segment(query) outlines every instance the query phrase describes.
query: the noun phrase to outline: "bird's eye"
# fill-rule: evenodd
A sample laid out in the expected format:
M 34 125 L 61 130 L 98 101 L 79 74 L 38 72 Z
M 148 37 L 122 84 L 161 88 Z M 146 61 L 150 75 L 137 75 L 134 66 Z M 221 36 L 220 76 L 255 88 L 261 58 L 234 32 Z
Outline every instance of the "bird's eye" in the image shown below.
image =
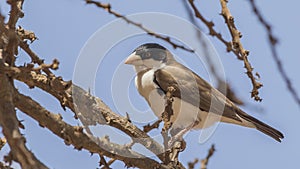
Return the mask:
M 151 57 L 151 53 L 150 52 L 146 52 L 144 56 L 144 59 L 147 59 Z

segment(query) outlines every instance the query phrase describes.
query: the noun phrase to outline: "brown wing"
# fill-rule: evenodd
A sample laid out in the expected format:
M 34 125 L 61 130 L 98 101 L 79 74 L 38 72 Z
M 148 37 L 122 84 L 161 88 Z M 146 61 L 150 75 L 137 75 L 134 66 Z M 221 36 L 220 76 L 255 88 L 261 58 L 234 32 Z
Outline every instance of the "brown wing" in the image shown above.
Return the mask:
M 173 65 L 169 65 L 163 68 L 156 71 L 154 81 L 165 93 L 169 86 L 173 86 L 177 90 L 173 93 L 173 97 L 177 97 L 195 106 L 204 111 L 218 114 L 223 116 L 237 121 L 242 122 L 241 118 L 255 125 L 258 130 L 270 136 L 276 140 L 280 142 L 280 139 L 284 137 L 282 133 L 268 125 L 249 115 L 240 109 L 220 92 L 214 88 L 208 83 L 206 81 L 190 70 L 182 65 L 177 63 L 173 63 Z
M 237 121 L 241 122 L 240 118 L 236 114 L 228 99 L 225 96 L 215 89 L 208 83 L 206 81 L 190 70 L 182 65 L 178 64 L 174 65 L 167 66 L 162 69 L 157 70 L 155 73 L 155 77 L 154 81 L 162 90 L 166 92 L 169 86 L 173 86 L 176 90 L 173 94 L 174 96 L 179 98 L 195 106 L 204 111 L 210 112 L 222 115 L 231 119 L 237 120 Z

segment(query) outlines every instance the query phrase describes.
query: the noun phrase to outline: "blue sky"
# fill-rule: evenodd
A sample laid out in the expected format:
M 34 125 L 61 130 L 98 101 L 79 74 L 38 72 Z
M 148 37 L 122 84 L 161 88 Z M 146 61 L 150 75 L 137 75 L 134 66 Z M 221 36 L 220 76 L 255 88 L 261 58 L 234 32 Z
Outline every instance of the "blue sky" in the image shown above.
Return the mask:
M 197 157 L 203 158 L 212 143 L 216 144 L 216 151 L 209 164 L 210 169 L 229 168 L 233 169 L 272 168 L 295 168 L 298 164 L 300 135 L 298 131 L 300 115 L 299 108 L 293 100 L 277 70 L 269 49 L 265 31 L 252 14 L 247 1 L 239 1 L 235 0 L 228 4 L 235 19 L 237 27 L 243 34 L 242 42 L 245 48 L 251 51 L 249 58 L 255 71 L 260 73 L 264 86 L 260 91 L 264 102 L 256 103 L 249 98 L 251 87 L 250 81 L 244 73 L 243 63 L 237 60 L 234 55 L 226 52 L 224 46 L 214 38 L 209 37 L 218 54 L 227 79 L 238 94 L 247 104 L 242 108 L 250 114 L 284 132 L 285 138 L 281 144 L 257 131 L 237 126 L 225 124 L 218 125 L 216 130 L 206 143 L 199 144 L 200 131 L 192 131 L 185 137 L 187 141 L 187 149 L 179 156 L 185 164 Z M 55 72 L 66 80 L 78 77 L 75 70 L 78 59 L 92 55 L 105 58 L 100 62 L 95 62 L 96 73 L 95 78 L 88 74 L 83 73 L 91 82 L 80 77 L 78 84 L 86 89 L 91 88 L 93 93 L 104 100 L 113 110 L 121 114 L 125 113 L 127 107 L 120 106 L 120 101 L 114 92 L 120 87 L 129 87 L 129 90 L 125 91 L 136 111 L 134 117 L 138 118 L 147 115 L 153 121 L 154 116 L 149 115 L 150 111 L 147 105 L 137 93 L 133 85 L 133 69 L 122 64 L 123 60 L 139 45 L 150 41 L 160 43 L 169 49 L 186 65 L 209 81 L 210 77 L 202 61 L 193 54 L 178 49 L 174 50 L 171 46 L 157 39 L 141 34 L 125 38 L 114 44 L 103 56 L 100 52 L 111 39 L 117 37 L 117 32 L 122 32 L 126 29 L 136 29 L 132 26 L 115 27 L 103 35 L 100 28 L 112 22 L 116 22 L 114 17 L 102 10 L 89 5 L 85 5 L 83 1 L 65 0 L 57 0 L 47 1 L 31 0 L 24 3 L 25 17 L 17 24 L 35 32 L 39 39 L 30 46 L 49 63 L 56 57 L 60 62 L 60 69 Z M 279 39 L 278 51 L 283 63 L 284 67 L 291 78 L 293 84 L 299 94 L 300 79 L 298 74 L 300 70 L 299 66 L 300 60 L 297 53 L 300 26 L 296 12 L 300 2 L 296 1 L 272 1 L 271 6 L 269 1 L 259 1 L 258 4 L 264 15 L 273 26 L 274 32 Z M 92 156 L 86 151 L 78 151 L 64 145 L 63 140 L 51 134 L 47 129 L 39 127 L 37 123 L 19 111 L 18 117 L 24 120 L 25 130 L 21 130 L 27 138 L 27 145 L 41 161 L 51 168 L 59 169 L 64 168 L 97 168 L 98 156 Z M 117 1 L 111 1 L 113 9 L 123 14 L 134 14 L 144 12 L 159 12 L 178 16 L 183 19 L 189 19 L 181 1 L 157 1 Z M 38 89 L 30 89 L 21 83 L 17 83 L 18 88 L 24 93 L 31 96 L 52 112 L 61 113 L 66 121 L 74 125 L 81 124 L 73 118 L 73 113 L 69 111 L 64 112 L 57 101 L 49 95 Z M 228 39 L 230 38 L 222 17 L 219 15 L 221 8 L 218 1 L 203 0 L 199 6 L 204 16 L 213 20 L 216 25 L 216 29 Z M 171 31 L 176 30 L 189 34 L 181 25 L 177 27 L 169 27 L 157 19 L 158 27 L 162 25 Z M 95 37 L 97 31 L 104 36 L 94 42 L 92 49 L 85 48 Z M 21 51 L 17 63 L 29 62 L 31 60 Z M 1 13 L 7 13 L 8 7 L 1 1 Z M 0 152 L 0 158 L 9 151 L 6 145 Z M 90 68 L 93 61 L 88 63 L 79 62 L 80 65 Z M 115 163 L 112 168 L 123 168 L 123 163 Z M 119 79 L 123 76 L 128 74 L 128 78 Z M 127 71 L 119 76 L 118 72 Z M 187 43 L 191 43 L 195 39 L 190 39 Z M 88 55 L 82 55 L 86 49 Z M 155 17 L 151 23 L 155 23 Z M 203 25 L 203 31 L 207 32 Z M 98 135 L 107 134 L 102 132 Z M 146 123 L 142 121 L 139 125 Z

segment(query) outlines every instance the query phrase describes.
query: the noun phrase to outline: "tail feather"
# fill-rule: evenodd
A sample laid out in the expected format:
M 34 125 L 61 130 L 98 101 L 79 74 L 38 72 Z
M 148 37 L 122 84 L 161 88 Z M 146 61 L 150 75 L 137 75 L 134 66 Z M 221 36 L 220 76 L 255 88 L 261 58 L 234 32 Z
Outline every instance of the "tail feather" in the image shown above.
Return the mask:
M 270 126 L 249 115 L 245 113 L 238 113 L 239 116 L 244 119 L 252 123 L 257 127 L 255 128 L 267 135 L 273 138 L 279 142 L 281 142 L 281 138 L 282 140 L 284 137 L 284 136 L 281 132 Z

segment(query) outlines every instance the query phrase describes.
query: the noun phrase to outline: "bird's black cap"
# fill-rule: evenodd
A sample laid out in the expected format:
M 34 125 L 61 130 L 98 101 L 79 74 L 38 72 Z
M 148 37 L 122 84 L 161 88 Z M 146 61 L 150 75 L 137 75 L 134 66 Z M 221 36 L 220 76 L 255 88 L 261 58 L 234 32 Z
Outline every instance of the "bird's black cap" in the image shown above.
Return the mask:
M 159 49 L 166 50 L 166 48 L 156 43 L 148 43 L 144 44 L 135 49 L 134 52 L 143 50 L 153 48 Z

